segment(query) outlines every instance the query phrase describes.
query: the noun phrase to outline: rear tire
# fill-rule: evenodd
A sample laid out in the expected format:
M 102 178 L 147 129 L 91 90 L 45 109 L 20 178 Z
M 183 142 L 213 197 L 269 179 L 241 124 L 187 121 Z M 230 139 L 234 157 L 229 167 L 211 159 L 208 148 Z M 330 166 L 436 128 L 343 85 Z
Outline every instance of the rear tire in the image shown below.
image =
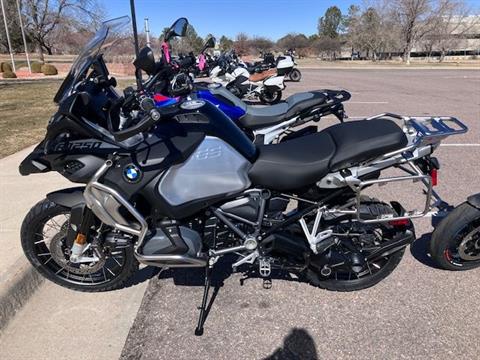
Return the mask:
M 301 71 L 296 68 L 295 68 L 290 72 L 289 77 L 289 79 L 294 82 L 299 82 L 301 80 L 302 76 Z
M 398 265 L 403 257 L 405 250 L 404 248 L 390 255 L 388 261 L 379 271 L 372 275 L 352 280 L 337 280 L 330 278 L 322 280 L 318 273 L 311 269 L 307 269 L 305 275 L 308 282 L 314 286 L 332 291 L 345 292 L 356 291 L 372 287 L 390 275 Z
M 262 92 L 259 97 L 261 102 L 265 104 L 269 104 L 272 105 L 277 103 L 281 101 L 282 95 L 282 90 L 278 90 L 274 92 L 273 93 L 269 91 Z
M 472 206 L 468 203 L 463 203 L 444 218 L 433 232 L 430 244 L 430 253 L 433 260 L 443 269 L 457 271 L 473 269 L 480 266 L 480 257 L 476 260 L 466 260 L 462 258 L 460 247 L 463 241 L 468 241 L 467 237 L 473 237 L 470 241 L 475 242 L 471 246 L 475 254 L 480 254 L 480 210 Z M 475 246 L 477 246 L 477 250 L 475 252 Z
M 38 271 L 46 278 L 57 284 L 70 289 L 87 292 L 97 292 L 113 290 L 124 287 L 128 280 L 134 275 L 138 268 L 138 262 L 134 256 L 132 247 L 126 248 L 123 254 L 122 265 L 118 270 L 115 270 L 115 276 L 107 281 L 97 283 L 93 282 L 93 278 L 91 275 L 92 282 L 89 282 L 87 276 L 85 282 L 81 282 L 78 275 L 71 274 L 70 279 L 62 277 L 62 271 L 57 272 L 64 264 L 59 264 L 51 255 L 53 252 L 51 246 L 51 242 L 48 247 L 43 237 L 45 224 L 57 217 L 70 213 L 70 209 L 57 204 L 45 199 L 35 205 L 29 212 L 22 223 L 21 232 L 21 242 L 23 250 L 27 258 L 34 268 Z M 62 232 L 69 225 L 68 220 L 60 226 Z M 50 251 L 50 261 L 48 256 L 42 256 L 41 252 L 47 252 Z M 60 232 L 55 233 L 56 229 L 52 229 L 56 237 Z M 39 238 L 39 233 L 42 234 L 42 239 Z

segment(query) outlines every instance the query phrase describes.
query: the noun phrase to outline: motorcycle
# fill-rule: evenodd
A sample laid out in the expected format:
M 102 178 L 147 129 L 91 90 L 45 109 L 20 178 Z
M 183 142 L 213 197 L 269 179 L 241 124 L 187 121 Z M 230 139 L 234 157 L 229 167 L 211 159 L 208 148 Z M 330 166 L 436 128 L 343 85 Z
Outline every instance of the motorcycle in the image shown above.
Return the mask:
M 240 98 L 246 98 L 250 100 L 255 100 L 259 99 L 263 104 L 277 104 L 281 99 L 282 95 L 282 91 L 285 87 L 284 82 L 284 76 L 278 76 L 276 70 L 266 68 L 254 74 L 250 74 L 244 63 L 240 61 L 233 50 L 222 55 L 218 60 L 217 66 L 213 68 L 210 74 L 210 78 L 214 83 L 218 83 L 223 85 L 236 96 Z
M 169 106 L 179 101 L 183 97 L 206 100 L 215 105 L 240 126 L 254 142 L 266 144 L 288 140 L 288 139 L 317 131 L 317 127 L 312 125 L 298 129 L 299 126 L 304 124 L 311 120 L 318 121 L 325 116 L 332 114 L 342 122 L 346 117 L 343 105 L 352 96 L 345 90 L 320 90 L 294 94 L 280 103 L 266 107 L 259 107 L 248 105 L 219 84 L 197 83 L 193 84 L 190 75 L 192 61 L 174 62 L 168 55 L 158 62 L 153 73 L 146 73 L 150 76 L 145 83 L 145 90 L 154 89 L 155 94 L 153 98 L 159 107 Z M 144 47 L 141 52 L 153 62 L 155 62 L 152 50 Z M 204 50 L 214 46 L 213 38 L 208 38 L 204 46 Z M 170 51 L 167 40 L 162 50 L 169 55 Z M 172 34 L 168 30 L 166 34 Z
M 300 71 L 296 66 L 297 64 L 294 57 L 294 50 L 289 50 L 284 54 L 286 55 L 278 56 L 276 60 L 272 53 L 267 53 L 263 54 L 263 61 L 259 61 L 252 63 L 245 62 L 248 71 L 252 74 L 261 70 L 270 69 L 275 68 L 278 75 L 282 75 L 286 77 L 285 78 L 295 82 L 300 82 L 302 75 Z
M 211 69 L 215 68 L 216 62 L 206 51 L 207 49 L 215 47 L 215 37 L 209 37 L 206 41 L 197 59 L 195 77 L 208 77 Z
M 64 287 L 89 292 L 112 290 L 124 286 L 142 264 L 164 268 L 193 267 L 205 269 L 205 287 L 195 334 L 203 335 L 211 275 L 219 258 L 228 255 L 235 256 L 232 269 L 260 276 L 268 287 L 273 271 L 288 271 L 314 286 L 337 291 L 353 291 L 373 286 L 388 276 L 398 266 L 406 247 L 416 238 L 412 219 L 428 215 L 434 209 L 442 210 L 444 203 L 433 188 L 437 181 L 438 160 L 431 156 L 444 138 L 466 132 L 468 127 L 453 117 L 408 117 L 391 114 L 383 114 L 362 120 L 338 124 L 319 132 L 276 144 L 255 146 L 241 129 L 213 104 L 199 99 L 185 100 L 168 107 L 156 107 L 138 80 L 139 88 L 126 97 L 120 97 L 114 89 L 117 81 L 110 77 L 102 55 L 116 30 L 128 23 L 128 18 L 120 18 L 104 23 L 76 60 L 54 99 L 59 108 L 48 124 L 45 138 L 19 166 L 22 176 L 56 171 L 79 186 L 50 193 L 27 213 L 21 228 L 21 241 L 26 257 L 44 277 Z M 405 210 L 399 202 L 388 203 L 365 195 L 365 189 L 374 185 L 418 181 L 425 189 L 425 207 L 421 210 Z M 148 52 L 140 52 L 134 63 L 138 75 L 155 72 L 156 63 Z M 443 221 L 464 228 L 476 226 L 471 217 L 448 215 Z M 186 31 L 186 20 L 181 18 L 171 28 L 179 35 Z M 383 177 L 381 173 L 394 167 L 404 172 L 404 176 Z M 468 201 L 478 205 L 480 193 Z M 465 238 L 469 234 L 462 232 L 457 235 Z

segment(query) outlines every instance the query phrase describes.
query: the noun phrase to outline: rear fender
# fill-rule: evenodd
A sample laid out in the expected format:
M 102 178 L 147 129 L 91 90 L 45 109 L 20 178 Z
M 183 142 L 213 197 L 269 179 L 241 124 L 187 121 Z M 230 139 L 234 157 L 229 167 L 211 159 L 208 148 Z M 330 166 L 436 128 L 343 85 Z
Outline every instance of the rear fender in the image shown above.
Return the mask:
M 480 193 L 479 193 L 472 195 L 467 198 L 467 202 L 472 206 L 479 210 L 480 210 Z

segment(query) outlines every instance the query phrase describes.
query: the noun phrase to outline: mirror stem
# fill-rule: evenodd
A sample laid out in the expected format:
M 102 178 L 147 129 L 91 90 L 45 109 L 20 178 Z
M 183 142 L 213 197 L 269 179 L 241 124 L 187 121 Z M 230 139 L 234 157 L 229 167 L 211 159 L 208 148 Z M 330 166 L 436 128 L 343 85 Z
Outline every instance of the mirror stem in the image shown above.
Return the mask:
M 136 57 L 140 56 L 139 55 L 139 46 L 138 37 L 137 26 L 136 17 L 135 6 L 135 2 L 134 0 L 130 0 L 130 4 L 132 20 L 132 26 L 134 38 L 135 54 Z M 136 69 L 135 73 L 137 85 L 137 88 L 140 92 L 143 88 L 142 79 L 142 74 L 140 69 Z

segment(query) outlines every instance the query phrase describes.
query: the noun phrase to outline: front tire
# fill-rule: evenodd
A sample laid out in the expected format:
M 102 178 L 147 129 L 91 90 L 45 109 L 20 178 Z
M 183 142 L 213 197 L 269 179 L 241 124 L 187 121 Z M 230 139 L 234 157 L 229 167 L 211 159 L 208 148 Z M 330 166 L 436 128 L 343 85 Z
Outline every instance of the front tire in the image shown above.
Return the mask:
M 89 269 L 88 264 L 75 266 L 70 262 L 65 254 L 69 249 L 65 244 L 66 232 L 69 226 L 70 209 L 44 199 L 35 205 L 29 212 L 22 223 L 21 232 L 21 243 L 24 252 L 31 265 L 46 278 L 57 284 L 70 289 L 87 292 L 96 292 L 114 290 L 125 286 L 127 282 L 138 269 L 138 263 L 134 256 L 132 247 L 117 250 L 106 256 L 102 267 L 93 264 Z
M 433 232 L 430 244 L 430 253 L 434 261 L 443 269 L 456 271 L 473 269 L 480 266 L 480 210 L 467 203 L 464 203 L 457 207 L 441 221 L 437 228 Z
M 290 72 L 289 76 L 290 80 L 294 82 L 299 82 L 301 80 L 302 76 L 301 71 L 296 68 L 295 68 Z
M 272 105 L 277 103 L 281 101 L 282 96 L 282 92 L 283 91 L 279 90 L 273 92 L 267 90 L 263 92 L 262 92 L 259 97 L 262 103 Z

